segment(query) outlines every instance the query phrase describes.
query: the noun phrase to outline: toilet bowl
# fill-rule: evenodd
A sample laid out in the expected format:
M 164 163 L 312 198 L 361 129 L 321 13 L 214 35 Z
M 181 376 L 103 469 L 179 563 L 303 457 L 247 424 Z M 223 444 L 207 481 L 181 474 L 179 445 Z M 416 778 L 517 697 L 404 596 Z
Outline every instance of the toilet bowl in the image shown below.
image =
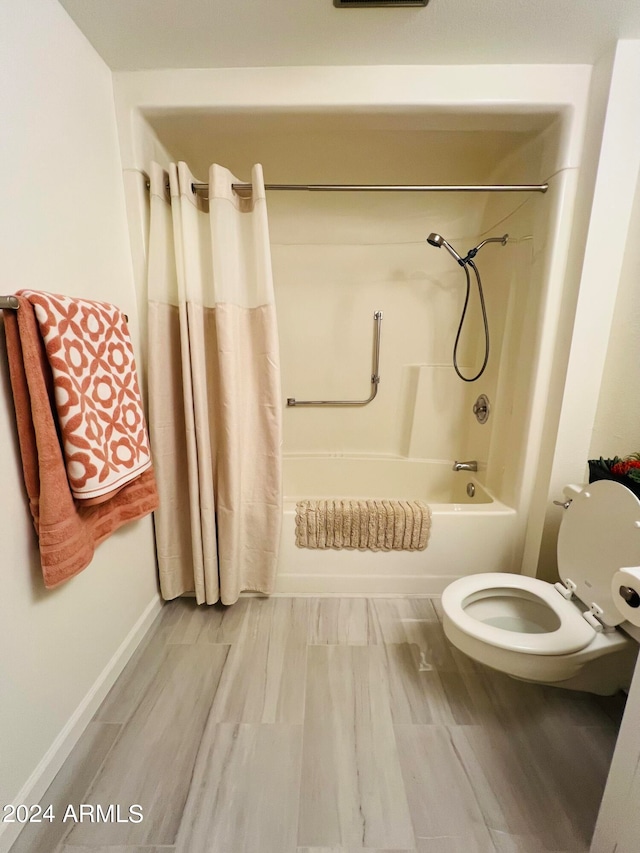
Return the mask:
M 446 635 L 455 646 L 475 660 L 518 679 L 607 695 L 629 686 L 639 645 L 624 631 L 625 617 L 616 604 L 622 600 L 617 589 L 612 589 L 613 577 L 620 568 L 640 565 L 640 502 L 632 492 L 616 482 L 600 481 L 584 487 L 569 486 L 564 490 L 568 500 L 558 539 L 558 564 L 561 583 L 553 584 L 531 577 L 506 573 L 481 573 L 460 578 L 449 585 L 442 594 L 443 622 Z

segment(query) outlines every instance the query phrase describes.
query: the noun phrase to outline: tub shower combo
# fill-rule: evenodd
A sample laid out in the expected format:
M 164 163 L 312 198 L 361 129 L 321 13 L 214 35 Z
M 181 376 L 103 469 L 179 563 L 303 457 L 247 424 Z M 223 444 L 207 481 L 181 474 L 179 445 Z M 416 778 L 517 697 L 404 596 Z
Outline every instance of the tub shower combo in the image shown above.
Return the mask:
M 285 444 L 283 471 L 285 503 L 277 588 L 280 593 L 339 594 L 439 594 L 456 577 L 483 571 L 507 571 L 513 568 L 517 521 L 517 510 L 505 504 L 485 486 L 477 460 L 459 461 L 350 453 L 287 453 Z M 378 502 L 387 501 L 420 501 L 429 505 L 431 516 L 431 533 L 426 550 L 395 550 L 385 552 L 342 548 L 320 549 L 296 547 L 296 507 L 311 500 L 335 504 L 340 501 Z M 480 273 L 474 259 L 487 244 L 507 245 L 509 234 L 484 238 L 462 257 L 440 234 L 432 233 L 425 240 L 430 246 L 446 249 L 465 273 L 466 292 L 453 344 L 452 364 L 456 374 L 465 384 L 479 381 L 488 366 L 490 345 L 489 322 Z M 286 398 L 287 409 L 318 407 L 323 409 L 370 406 L 376 400 L 381 382 L 381 333 L 383 310 L 374 311 L 373 353 L 369 395 L 361 399 L 312 399 Z M 474 272 L 483 330 L 480 366 L 469 374 L 460 367 L 460 340 L 466 324 L 471 293 L 470 269 Z M 546 191 L 547 184 L 530 186 L 392 188 L 396 190 L 507 191 Z M 486 394 L 480 394 L 472 407 L 478 425 L 487 423 L 491 406 Z M 382 187 L 339 187 L 343 189 L 386 189 Z

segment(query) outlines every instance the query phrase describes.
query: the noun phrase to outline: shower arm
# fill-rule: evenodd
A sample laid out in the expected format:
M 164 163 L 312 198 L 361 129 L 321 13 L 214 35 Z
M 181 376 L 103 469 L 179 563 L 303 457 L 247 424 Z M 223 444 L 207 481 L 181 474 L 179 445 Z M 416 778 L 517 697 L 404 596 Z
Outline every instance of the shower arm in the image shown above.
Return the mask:
M 480 244 L 470 250 L 462 261 L 462 265 L 473 259 L 481 248 L 488 243 L 500 243 L 504 246 L 508 241 L 508 234 L 506 234 L 501 237 L 493 237 L 484 239 Z
M 331 406 L 332 407 L 360 407 L 369 404 L 376 397 L 380 380 L 379 371 L 380 344 L 381 324 L 383 316 L 382 311 L 377 311 L 373 314 L 375 325 L 374 329 L 373 352 L 373 372 L 371 376 L 371 392 L 369 397 L 364 400 L 298 400 L 292 397 L 287 398 L 287 407 Z

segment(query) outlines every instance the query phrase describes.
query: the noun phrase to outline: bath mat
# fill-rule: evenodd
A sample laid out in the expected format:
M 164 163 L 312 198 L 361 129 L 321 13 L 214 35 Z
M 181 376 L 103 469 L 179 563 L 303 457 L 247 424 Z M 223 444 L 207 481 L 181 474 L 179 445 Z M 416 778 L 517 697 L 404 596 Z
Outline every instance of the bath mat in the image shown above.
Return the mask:
M 429 506 L 421 501 L 381 500 L 329 500 L 303 500 L 296 503 L 296 545 L 301 548 L 322 549 L 351 549 L 381 551 L 404 550 L 415 551 L 427 548 L 431 526 L 431 512 Z

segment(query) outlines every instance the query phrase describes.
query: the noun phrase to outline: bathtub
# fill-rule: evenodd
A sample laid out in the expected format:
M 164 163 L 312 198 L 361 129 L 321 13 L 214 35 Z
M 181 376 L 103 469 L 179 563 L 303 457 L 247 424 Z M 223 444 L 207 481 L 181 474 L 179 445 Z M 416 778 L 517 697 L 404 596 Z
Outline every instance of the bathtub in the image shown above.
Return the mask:
M 342 595 L 440 595 L 445 586 L 457 578 L 477 572 L 513 570 L 517 525 L 517 512 L 497 500 L 481 483 L 475 474 L 451 471 L 451 462 L 429 461 L 400 458 L 352 456 L 290 455 L 283 459 L 284 511 L 276 590 L 279 594 Z M 295 547 L 295 503 L 301 499 L 357 498 L 419 499 L 428 502 L 432 511 L 431 536 L 426 550 L 381 552 L 350 550 L 314 550 Z M 467 494 L 468 483 L 472 485 L 473 497 Z

